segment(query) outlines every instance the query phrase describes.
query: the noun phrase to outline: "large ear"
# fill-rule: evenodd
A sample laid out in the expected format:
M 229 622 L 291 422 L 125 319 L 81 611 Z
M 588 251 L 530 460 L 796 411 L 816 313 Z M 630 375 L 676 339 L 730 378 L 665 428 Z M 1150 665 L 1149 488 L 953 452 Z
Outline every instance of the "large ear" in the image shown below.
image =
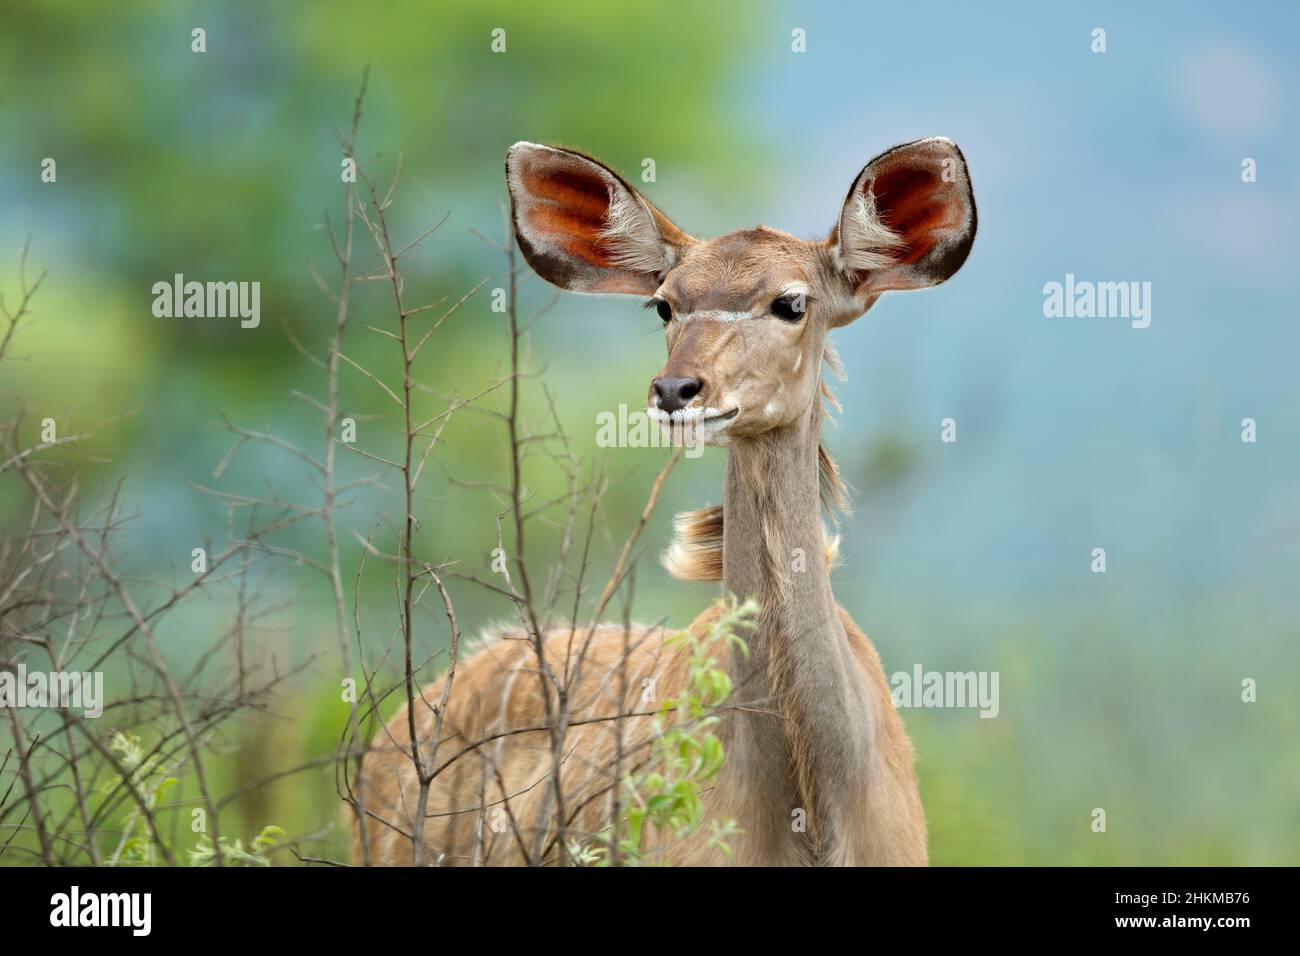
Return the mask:
M 898 146 L 878 156 L 863 169 L 850 190 L 831 242 L 857 296 L 868 297 L 885 291 L 922 288 L 937 285 L 953 275 L 965 261 L 973 244 L 977 223 L 975 201 L 964 157 L 954 142 L 938 136 Z
M 563 148 L 520 142 L 511 147 L 506 156 L 506 173 L 516 234 L 524 256 L 539 275 L 557 286 L 578 292 L 651 294 L 658 288 L 664 274 L 676 264 L 679 250 L 691 240 L 612 170 L 583 154 Z

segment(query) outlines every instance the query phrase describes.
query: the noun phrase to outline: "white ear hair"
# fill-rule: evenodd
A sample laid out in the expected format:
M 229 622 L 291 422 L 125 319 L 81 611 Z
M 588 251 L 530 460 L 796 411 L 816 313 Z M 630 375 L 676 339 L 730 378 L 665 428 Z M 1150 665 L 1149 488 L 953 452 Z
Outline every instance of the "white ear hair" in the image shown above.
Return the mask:
M 834 248 L 838 264 L 845 272 L 866 271 L 884 268 L 895 263 L 892 253 L 905 246 L 904 240 L 881 221 L 872 188 L 859 189 L 855 186 L 852 199 L 845 204 L 839 225 L 838 240 Z
M 607 184 L 609 191 L 609 202 L 601 235 L 610 253 L 611 265 L 634 271 L 657 275 L 667 271 L 675 265 L 675 249 L 663 241 L 652 214 L 640 197 L 623 188 L 622 184 L 611 179 Z

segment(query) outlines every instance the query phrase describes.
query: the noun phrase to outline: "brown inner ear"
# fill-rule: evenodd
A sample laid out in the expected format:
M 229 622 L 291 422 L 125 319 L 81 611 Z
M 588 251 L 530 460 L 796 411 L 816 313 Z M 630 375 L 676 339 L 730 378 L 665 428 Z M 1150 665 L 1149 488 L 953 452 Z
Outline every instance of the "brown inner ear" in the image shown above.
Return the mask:
M 542 172 L 527 169 L 522 177 L 522 184 L 531 196 L 540 201 L 532 204 L 526 212 L 529 227 L 547 235 L 568 254 L 598 267 L 609 267 L 611 262 L 600 235 L 605 227 L 609 201 L 608 187 L 599 178 L 561 171 Z
M 958 227 L 960 220 L 960 204 L 955 201 L 954 184 L 945 183 L 937 172 L 922 168 L 904 167 L 897 170 L 883 172 L 874 179 L 874 191 L 876 206 L 885 225 L 901 236 L 906 246 L 896 255 L 902 264 L 915 264 L 927 256 L 938 242 L 943 231 Z

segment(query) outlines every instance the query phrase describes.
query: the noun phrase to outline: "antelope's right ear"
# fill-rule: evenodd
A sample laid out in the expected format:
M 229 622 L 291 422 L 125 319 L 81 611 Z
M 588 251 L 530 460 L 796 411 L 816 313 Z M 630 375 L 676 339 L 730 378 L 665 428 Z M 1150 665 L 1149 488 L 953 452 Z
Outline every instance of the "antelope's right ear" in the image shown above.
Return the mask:
M 586 155 L 563 148 L 520 142 L 509 148 L 505 166 L 515 231 L 523 254 L 534 270 L 548 281 L 566 290 L 593 293 L 652 294 L 678 259 L 679 251 L 692 240 L 614 172 Z

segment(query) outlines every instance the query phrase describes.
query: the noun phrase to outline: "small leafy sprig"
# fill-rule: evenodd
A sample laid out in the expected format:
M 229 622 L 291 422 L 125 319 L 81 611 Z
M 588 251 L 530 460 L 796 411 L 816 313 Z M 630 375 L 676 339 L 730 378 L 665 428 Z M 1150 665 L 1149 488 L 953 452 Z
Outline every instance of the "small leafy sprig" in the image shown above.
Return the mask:
M 271 865 L 270 852 L 285 841 L 287 835 L 281 827 L 268 824 L 252 841 L 249 848 L 245 849 L 242 839 L 237 838 L 232 840 L 223 837 L 220 841 L 222 860 L 225 865 L 246 866 L 261 866 L 266 867 Z M 210 866 L 215 862 L 216 856 L 215 849 L 211 840 L 205 836 L 201 838 L 198 844 L 189 854 L 191 866 Z
M 143 795 L 143 804 L 151 814 L 158 808 L 167 792 L 178 783 L 178 779 L 164 764 L 157 754 L 146 756 L 145 749 L 138 735 L 115 732 L 108 745 L 126 774 L 108 783 L 107 789 L 112 791 L 127 781 Z M 287 835 L 281 827 L 269 824 L 245 847 L 242 839 L 221 838 L 220 843 L 222 862 L 227 865 L 250 866 L 271 866 L 270 851 L 284 843 Z M 147 832 L 135 833 L 142 818 L 141 810 L 137 808 L 126 821 L 120 842 L 110 861 L 113 866 L 156 866 L 161 849 Z M 191 866 L 211 866 L 217 859 L 216 848 L 209 837 L 201 836 L 196 846 L 188 852 Z
M 725 748 L 714 730 L 721 719 L 717 713 L 734 691 L 731 678 L 719 657 L 720 652 L 734 650 L 748 657 L 748 647 L 738 632 L 755 628 L 758 605 L 752 599 L 741 602 L 729 597 L 715 622 L 698 638 L 689 629 L 666 638 L 665 646 L 686 648 L 688 680 L 680 695 L 663 700 L 654 722 L 655 758 L 648 769 L 638 776 L 629 774 L 624 777 L 625 809 L 617 846 L 622 865 L 647 865 L 645 838 L 651 830 L 672 840 L 683 840 L 706 825 L 701 797 L 703 785 L 717 776 L 725 764 Z M 610 864 L 611 828 L 607 828 L 588 843 L 571 842 L 568 848 L 571 860 L 577 865 L 598 866 Z M 706 845 L 731 856 L 730 838 L 741 832 L 733 820 L 709 820 Z
M 153 814 L 166 794 L 179 781 L 163 764 L 161 757 L 157 753 L 147 756 L 139 736 L 115 731 L 109 743 L 109 748 L 125 772 L 107 783 L 105 789 L 110 792 L 127 783 L 135 790 L 143 795 L 143 807 Z M 136 834 L 136 829 L 142 818 L 142 809 L 138 804 L 127 819 L 119 843 L 109 862 L 109 866 L 157 866 L 159 848 L 147 833 Z

